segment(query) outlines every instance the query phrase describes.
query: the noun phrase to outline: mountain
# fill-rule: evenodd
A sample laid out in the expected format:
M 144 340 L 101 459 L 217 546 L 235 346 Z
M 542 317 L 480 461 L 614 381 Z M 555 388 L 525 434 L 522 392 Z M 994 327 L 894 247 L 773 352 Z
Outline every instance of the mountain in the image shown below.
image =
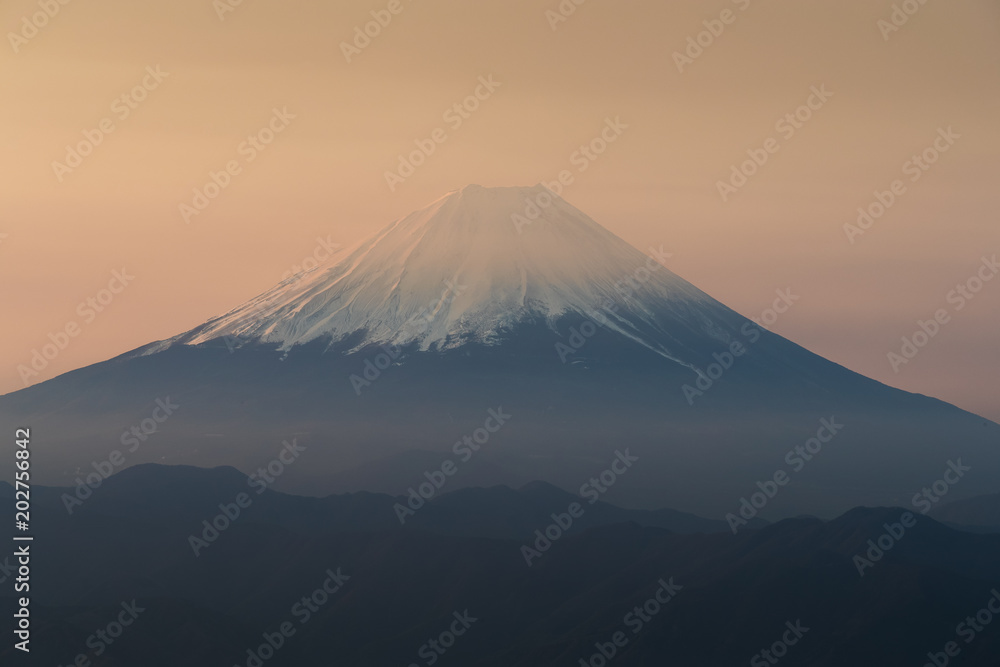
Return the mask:
M 141 466 L 115 477 L 72 516 L 43 498 L 32 515 L 36 541 L 32 548 L 32 664 L 70 664 L 83 653 L 95 664 L 156 667 L 226 665 L 317 666 L 335 663 L 343 666 L 427 664 L 430 644 L 467 612 L 468 635 L 442 640 L 449 650 L 438 655 L 440 665 L 578 667 L 621 631 L 629 640 L 615 650 L 614 665 L 745 665 L 784 637 L 795 638 L 781 664 L 815 667 L 920 665 L 951 641 L 960 643 L 962 665 L 992 667 L 1000 650 L 1000 636 L 985 622 L 967 643 L 970 626 L 959 636 L 957 627 L 990 605 L 1000 582 L 1000 536 L 955 532 L 923 515 L 902 528 L 903 508 L 857 508 L 831 521 L 791 519 L 753 531 L 682 534 L 629 521 L 570 528 L 528 566 L 521 549 L 536 540 L 530 521 L 520 533 L 502 512 L 567 500 L 549 487 L 478 491 L 447 494 L 427 505 L 452 505 L 436 528 L 400 530 L 387 506 L 390 526 L 372 521 L 370 497 L 296 498 L 265 490 L 195 557 L 190 542 L 247 481 L 232 469 Z M 108 643 L 88 639 L 122 616 L 123 606 L 134 610 L 138 617 Z M 890 530 L 897 535 L 860 577 L 858 559 Z M 484 510 L 477 525 L 447 516 L 465 505 Z M 15 664 L 11 644 L 0 647 L 0 662 Z M 270 638 L 279 648 L 253 660 Z M 283 641 L 275 635 L 286 621 L 290 631 Z M 14 594 L 4 586 L 0 601 L 5 606 Z M 0 510 L 12 511 L 12 501 L 0 499 Z M 800 636 L 787 635 L 788 624 L 799 628 Z
M 81 486 L 97 468 L 109 473 L 140 463 L 234 467 L 247 474 L 268 465 L 294 440 L 303 453 L 274 480 L 274 489 L 317 495 L 365 490 L 400 495 L 438 479 L 431 496 L 464 488 L 544 481 L 577 495 L 586 488 L 608 502 L 631 508 L 670 507 L 719 521 L 755 500 L 767 520 L 806 514 L 831 517 L 855 506 L 904 505 L 954 464 L 971 468 L 949 491 L 949 500 L 997 492 L 1000 426 L 935 399 L 896 390 L 836 365 L 758 326 L 672 273 L 656 258 L 630 246 L 565 201 L 540 188 L 485 188 L 469 185 L 396 222 L 307 275 L 295 276 L 247 303 L 190 331 L 0 398 L 0 421 L 31 425 L 39 446 L 32 457 L 35 481 L 53 486 Z

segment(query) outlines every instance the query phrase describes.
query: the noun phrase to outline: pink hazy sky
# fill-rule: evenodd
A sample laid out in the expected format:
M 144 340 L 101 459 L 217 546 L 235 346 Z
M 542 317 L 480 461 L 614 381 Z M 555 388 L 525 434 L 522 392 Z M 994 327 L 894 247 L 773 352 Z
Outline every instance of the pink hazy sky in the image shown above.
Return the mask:
M 0 393 L 24 387 L 18 368 L 69 324 L 80 331 L 31 382 L 40 381 L 188 329 L 268 288 L 319 247 L 318 238 L 346 246 L 462 184 L 530 185 L 572 172 L 564 197 L 639 249 L 664 246 L 674 271 L 746 316 L 759 317 L 783 288 L 801 298 L 770 328 L 821 355 L 893 386 L 938 397 L 1000 421 L 1000 277 L 988 283 L 960 308 L 947 296 L 1000 250 L 1000 125 L 1000 6 L 991 0 L 927 3 L 893 30 L 893 1 L 752 0 L 587 2 L 556 22 L 559 2 L 421 0 L 392 3 L 246 0 L 234 7 L 210 0 L 71 2 L 40 18 L 37 1 L 7 0 L 0 9 L 1 144 L 0 301 L 7 319 L 0 357 Z M 895 373 L 886 356 L 943 308 L 949 320 L 915 357 Z M 390 190 L 384 174 L 440 127 L 445 138 L 417 171 Z M 232 160 L 239 171 L 209 206 L 186 222 L 178 209 Z M 850 243 L 843 227 L 897 180 L 898 196 L 884 215 Z M 717 186 L 749 152 L 768 160 L 725 202 Z M 629 127 L 593 162 L 573 155 L 599 135 L 609 117 Z M 79 308 L 123 268 L 135 279 L 98 313 Z M 444 114 L 491 76 L 500 85 L 466 117 Z M 341 46 L 374 17 L 388 24 L 348 61 Z M 270 123 L 276 107 L 293 115 L 261 150 L 240 145 Z M 54 167 L 86 134 L 101 142 L 71 170 Z M 927 170 L 909 163 L 950 127 L 953 137 Z M 833 95 L 783 124 L 823 86 Z M 680 68 L 676 55 L 708 29 L 690 55 Z

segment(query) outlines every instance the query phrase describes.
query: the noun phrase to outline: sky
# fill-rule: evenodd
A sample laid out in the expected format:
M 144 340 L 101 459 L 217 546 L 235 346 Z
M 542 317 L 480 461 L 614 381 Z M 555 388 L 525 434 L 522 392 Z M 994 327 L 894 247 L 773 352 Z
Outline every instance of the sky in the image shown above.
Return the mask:
M 994 0 L 927 2 L 782 0 L 620 1 L 292 0 L 178 0 L 151 4 L 122 0 L 8 0 L 0 6 L 0 90 L 0 307 L 7 317 L 0 354 L 0 394 L 183 332 L 269 288 L 309 258 L 323 258 L 329 246 L 348 245 L 469 182 L 490 186 L 531 185 L 567 177 L 563 197 L 636 247 L 665 249 L 672 270 L 747 317 L 761 318 L 783 289 L 797 298 L 768 328 L 836 362 L 895 387 L 937 397 L 1000 422 L 1000 280 L 991 261 L 1000 251 L 1000 124 L 1000 4 Z M 28 374 L 33 355 L 49 342 L 61 348 Z M 419 148 L 412 171 L 400 161 Z M 858 225 L 859 207 L 875 214 Z

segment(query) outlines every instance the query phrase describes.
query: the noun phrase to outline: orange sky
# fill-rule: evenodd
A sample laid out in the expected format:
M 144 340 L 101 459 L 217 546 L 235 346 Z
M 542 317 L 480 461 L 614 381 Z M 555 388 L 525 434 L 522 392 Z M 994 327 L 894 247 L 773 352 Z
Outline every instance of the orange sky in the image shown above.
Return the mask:
M 758 317 L 780 288 L 789 288 L 802 299 L 771 328 L 824 356 L 891 385 L 942 398 L 1000 421 L 999 278 L 957 312 L 947 292 L 976 274 L 983 256 L 1000 252 L 1000 161 L 1000 6 L 990 0 L 928 2 L 885 40 L 877 21 L 891 19 L 893 1 L 744 0 L 676 3 L 590 0 L 552 28 L 552 1 L 401 0 L 388 15 L 389 0 L 329 2 L 248 0 L 220 16 L 212 0 L 68 2 L 35 33 L 23 23 L 40 10 L 37 0 L 7 0 L 0 9 L 5 44 L 0 45 L 0 205 L 0 303 L 7 318 L 0 358 L 0 393 L 24 386 L 16 368 L 72 321 L 81 331 L 35 380 L 50 377 L 181 332 L 263 291 L 317 249 L 319 237 L 345 246 L 462 184 L 529 185 L 573 171 L 565 198 L 639 248 L 664 245 L 674 271 L 747 316 Z M 911 362 L 894 374 L 886 355 L 942 307 L 952 318 Z M 906 192 L 864 235 L 849 243 L 843 227 L 898 178 Z M 384 174 L 439 127 L 446 137 L 424 164 L 390 192 Z M 773 137 L 777 149 L 741 189 L 723 202 L 716 183 Z M 232 160 L 239 173 L 188 225 L 178 208 Z M 572 154 L 600 133 L 607 117 L 628 125 L 622 136 L 582 172 Z M 961 136 L 913 183 L 903 164 L 932 145 L 941 127 Z M 91 320 L 78 305 L 99 292 L 123 266 L 136 279 Z M 341 47 L 375 11 L 390 23 L 348 62 Z M 500 86 L 466 118 L 443 115 L 491 75 Z M 808 101 L 813 85 L 834 93 L 792 132 L 777 122 Z M 104 138 L 73 170 L 52 168 L 86 132 Z M 675 53 L 707 26 L 721 33 L 679 72 Z M 260 151 L 240 145 L 270 123 L 276 107 L 294 115 Z

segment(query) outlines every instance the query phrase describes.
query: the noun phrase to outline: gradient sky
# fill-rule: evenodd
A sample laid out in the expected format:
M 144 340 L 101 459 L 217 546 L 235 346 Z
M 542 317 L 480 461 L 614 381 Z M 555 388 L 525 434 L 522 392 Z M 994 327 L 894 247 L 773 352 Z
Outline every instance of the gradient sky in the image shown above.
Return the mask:
M 0 306 L 7 319 L 0 356 L 0 393 L 24 386 L 16 369 L 70 321 L 82 325 L 79 333 L 36 379 L 44 379 L 182 332 L 268 288 L 316 249 L 318 236 L 346 246 L 462 184 L 529 185 L 574 171 L 564 197 L 639 249 L 664 246 L 674 271 L 747 316 L 758 317 L 784 287 L 801 299 L 770 328 L 820 354 L 893 386 L 938 397 L 1000 421 L 1000 277 L 984 287 L 909 364 L 894 373 L 886 356 L 939 308 L 953 309 L 945 295 L 1000 249 L 1000 126 L 1000 5 L 994 0 L 928 2 L 887 40 L 877 24 L 893 14 L 890 0 L 721 0 L 686 2 L 589 0 L 553 29 L 545 12 L 558 10 L 558 1 L 401 0 L 402 11 L 349 63 L 339 47 L 389 1 L 245 0 L 221 19 L 211 0 L 69 2 L 24 42 L 10 38 L 39 7 L 37 1 L 9 0 L 0 7 L 0 80 L 4 96 L 0 111 Z M 842 228 L 897 178 L 906 182 L 906 193 L 852 246 Z M 716 183 L 772 136 L 780 147 L 738 193 L 723 202 Z M 414 174 L 391 192 L 383 174 L 439 126 L 448 137 Z M 243 169 L 202 213 L 186 224 L 177 208 L 232 159 Z M 576 150 L 596 137 L 609 116 L 629 125 L 623 136 L 581 174 L 570 158 Z M 107 117 L 115 129 L 60 183 L 51 165 Z M 727 8 L 735 20 L 681 73 L 673 56 Z M 475 90 L 478 77 L 492 75 L 502 86 L 455 130 L 442 113 Z M 136 279 L 90 323 L 76 309 L 123 267 Z M 903 173 L 904 162 L 932 145 L 941 127 L 961 136 L 916 183 Z M 276 106 L 297 116 L 251 163 L 237 147 L 268 123 Z M 834 95 L 787 139 L 775 126 L 822 85 Z M 124 119 L 115 99 L 143 82 L 147 66 L 170 73 Z

